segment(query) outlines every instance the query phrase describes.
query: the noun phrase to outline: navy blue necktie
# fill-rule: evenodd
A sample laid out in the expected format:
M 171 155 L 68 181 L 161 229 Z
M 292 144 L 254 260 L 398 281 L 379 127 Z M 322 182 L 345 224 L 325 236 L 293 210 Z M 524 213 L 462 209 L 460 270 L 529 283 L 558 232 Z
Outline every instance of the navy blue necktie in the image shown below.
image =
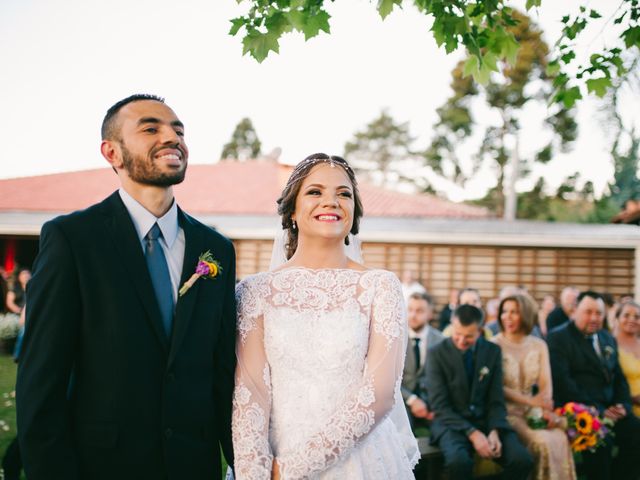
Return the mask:
M 473 353 L 471 348 L 470 348 L 463 353 L 463 359 L 465 370 L 467 376 L 468 384 L 471 385 L 473 377 Z
M 160 244 L 159 239 L 162 235 L 161 230 L 156 222 L 145 237 L 146 245 L 145 258 L 162 318 L 163 326 L 168 338 L 171 333 L 174 306 L 173 301 L 172 287 L 170 275 L 165 255 Z

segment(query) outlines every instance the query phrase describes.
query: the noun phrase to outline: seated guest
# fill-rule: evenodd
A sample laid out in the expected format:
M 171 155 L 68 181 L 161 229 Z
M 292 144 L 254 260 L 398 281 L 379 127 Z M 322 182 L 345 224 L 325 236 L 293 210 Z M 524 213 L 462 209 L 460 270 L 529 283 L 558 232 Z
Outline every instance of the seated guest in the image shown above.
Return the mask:
M 547 317 L 546 324 L 547 334 L 553 329 L 568 322 L 576 307 L 576 301 L 579 291 L 574 287 L 569 286 L 563 289 L 560 295 L 560 304 L 551 311 Z
M 450 324 L 450 320 L 451 314 L 457 306 L 458 293 L 459 293 L 457 289 L 452 289 L 450 292 L 449 303 L 444 307 L 440 313 L 439 318 L 439 322 L 438 327 L 441 332 Z
M 613 429 L 615 435 L 612 441 L 592 452 L 586 451 L 582 452 L 585 477 L 592 480 L 625 479 L 636 479 L 640 473 L 640 463 L 637 459 L 637 453 L 640 448 L 640 420 L 631 413 L 631 399 L 628 385 L 618 362 L 618 350 L 616 342 L 607 330 L 603 330 L 604 302 L 597 292 L 585 291 L 578 296 L 576 309 L 573 320 L 549 333 L 548 337 L 554 392 L 554 400 L 557 407 L 569 402 L 577 402 L 597 408 L 603 416 L 615 422 Z M 618 445 L 618 453 L 615 459 L 611 458 L 613 442 Z
M 450 480 L 467 479 L 472 477 L 474 451 L 483 458 L 491 459 L 503 467 L 505 479 L 527 479 L 533 465 L 532 457 L 520 442 L 507 420 L 502 385 L 502 369 L 500 347 L 482 339 L 482 323 L 483 315 L 480 309 L 471 305 L 460 305 L 452 315 L 452 336 L 439 343 L 429 351 L 427 366 L 427 386 L 430 404 L 435 416 L 431 427 L 431 440 L 442 449 Z
M 627 301 L 619 306 L 616 313 L 616 338 L 619 349 L 619 362 L 624 375 L 629 385 L 634 416 L 640 417 L 640 336 L 640 305 L 632 301 Z
M 409 336 L 402 380 L 401 389 L 402 395 L 406 405 L 413 430 L 420 426 L 428 426 L 428 422 L 433 416 L 428 407 L 428 402 L 426 384 L 426 372 L 425 365 L 427 361 L 427 350 L 444 338 L 439 331 L 429 326 L 429 321 L 432 316 L 433 306 L 431 298 L 425 293 L 414 292 L 409 296 L 407 308 L 408 316 Z
M 543 415 L 550 427 L 558 426 L 560 422 L 553 413 L 552 386 L 548 348 L 544 341 L 531 335 L 537 318 L 537 306 L 534 300 L 527 295 L 514 295 L 503 298 L 498 309 L 498 322 L 501 332 L 490 340 L 501 346 L 502 354 L 504 392 L 509 422 L 522 442 L 527 446 L 534 458 L 534 466 L 533 479 L 575 480 L 576 476 L 572 452 L 565 432 L 559 428 L 533 429 L 528 426 L 527 417 L 535 412 Z
M 463 305 L 471 305 L 476 307 L 482 311 L 483 318 L 481 323 L 483 327 L 483 336 L 487 339 L 491 338 L 493 334 L 492 330 L 485 325 L 485 316 L 483 308 L 482 301 L 479 291 L 475 288 L 467 287 L 460 290 L 458 294 L 457 303 L 458 306 Z M 450 323 L 442 332 L 445 337 L 450 337 L 452 333 L 452 326 Z
M 556 307 L 555 298 L 551 295 L 544 295 L 540 308 L 538 312 L 538 325 L 541 337 L 541 338 L 546 339 L 548 332 L 547 319 L 549 315 Z

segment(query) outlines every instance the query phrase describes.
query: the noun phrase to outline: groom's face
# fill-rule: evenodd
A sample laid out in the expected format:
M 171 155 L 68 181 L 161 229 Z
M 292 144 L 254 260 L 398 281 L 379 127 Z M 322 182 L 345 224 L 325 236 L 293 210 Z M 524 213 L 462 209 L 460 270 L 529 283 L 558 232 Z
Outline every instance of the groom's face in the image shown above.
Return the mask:
M 118 115 L 118 121 L 120 128 L 120 135 L 116 141 L 120 155 L 120 167 L 130 179 L 139 184 L 166 187 L 182 182 L 185 176 L 188 159 L 188 150 L 184 138 L 184 128 L 182 123 L 171 109 L 163 103 L 152 100 L 144 100 L 130 103 L 122 108 Z

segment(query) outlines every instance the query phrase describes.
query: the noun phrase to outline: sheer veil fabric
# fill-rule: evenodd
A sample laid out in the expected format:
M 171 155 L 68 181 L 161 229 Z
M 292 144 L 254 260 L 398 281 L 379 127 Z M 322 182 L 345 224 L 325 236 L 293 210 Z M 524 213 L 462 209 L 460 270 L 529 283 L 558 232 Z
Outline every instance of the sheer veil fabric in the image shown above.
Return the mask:
M 285 263 L 287 262 L 286 253 L 287 231 L 288 230 L 282 229 L 275 235 L 270 264 L 270 270 L 274 270 Z M 348 257 L 355 262 L 362 264 L 363 260 L 361 248 L 361 241 L 357 235 L 349 234 L 349 245 L 345 245 L 345 252 Z

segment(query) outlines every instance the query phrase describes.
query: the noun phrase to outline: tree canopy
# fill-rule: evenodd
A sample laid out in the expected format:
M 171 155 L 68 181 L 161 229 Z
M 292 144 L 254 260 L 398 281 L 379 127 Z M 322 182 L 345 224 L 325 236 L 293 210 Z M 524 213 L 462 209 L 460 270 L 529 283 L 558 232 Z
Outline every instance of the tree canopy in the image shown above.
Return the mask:
M 562 35 L 548 68 L 549 74 L 554 76 L 555 93 L 553 99 L 569 108 L 587 92 L 603 97 L 615 79 L 626 73 L 622 49 L 640 48 L 640 0 L 622 0 L 613 17 L 604 19 L 596 9 L 580 7 L 578 12 L 570 12 L 561 19 L 563 26 Z M 508 0 L 378 0 L 376 9 L 384 20 L 394 9 L 412 5 L 432 21 L 431 31 L 438 46 L 442 46 L 448 54 L 461 49 L 469 54 L 463 70 L 465 76 L 471 75 L 479 83 L 487 83 L 491 72 L 497 72 L 501 61 L 513 66 L 516 62 L 520 45 L 509 29 L 519 22 Z M 307 41 L 322 32 L 330 33 L 330 15 L 325 7 L 337 0 L 237 0 L 238 4 L 247 3 L 250 7 L 247 13 L 231 20 L 230 36 L 243 32 L 243 54 L 249 54 L 259 62 L 265 61 L 270 52 L 279 53 L 279 40 L 285 33 L 294 32 L 302 33 Z M 573 46 L 588 25 L 593 23 L 603 24 L 603 29 L 611 24 L 620 28 L 619 43 L 592 53 L 587 64 L 575 66 L 576 55 Z M 541 0 L 526 0 L 526 9 L 543 8 Z

